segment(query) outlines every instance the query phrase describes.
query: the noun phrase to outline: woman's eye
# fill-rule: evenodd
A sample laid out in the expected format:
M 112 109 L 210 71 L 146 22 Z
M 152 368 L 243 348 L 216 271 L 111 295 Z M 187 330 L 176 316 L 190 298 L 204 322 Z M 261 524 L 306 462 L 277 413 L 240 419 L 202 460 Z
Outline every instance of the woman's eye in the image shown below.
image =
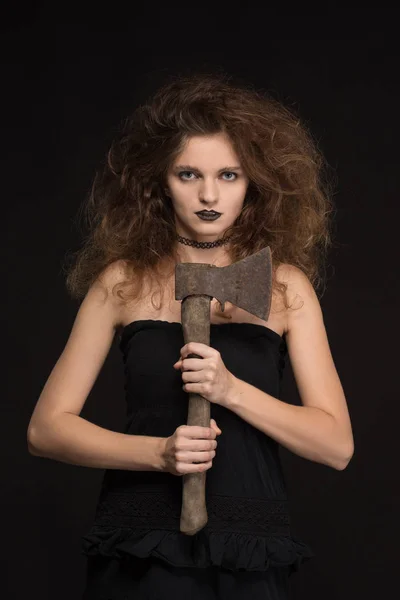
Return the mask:
M 188 178 L 186 177 L 182 177 L 185 175 L 192 175 L 194 174 L 190 171 L 183 171 L 179 173 L 179 177 L 182 179 L 187 180 Z
M 231 175 L 235 176 L 232 178 L 227 179 L 230 181 L 236 179 L 237 177 L 236 173 L 232 172 L 225 172 L 224 175 Z
M 190 171 L 183 171 L 179 173 L 179 175 L 180 179 L 185 180 L 190 180 L 193 178 L 188 176 L 193 175 L 194 175 L 194 173 Z M 225 175 L 232 176 L 225 180 L 229 181 L 233 181 L 237 178 L 237 174 L 233 172 L 227 172 L 223 173 L 224 177 Z

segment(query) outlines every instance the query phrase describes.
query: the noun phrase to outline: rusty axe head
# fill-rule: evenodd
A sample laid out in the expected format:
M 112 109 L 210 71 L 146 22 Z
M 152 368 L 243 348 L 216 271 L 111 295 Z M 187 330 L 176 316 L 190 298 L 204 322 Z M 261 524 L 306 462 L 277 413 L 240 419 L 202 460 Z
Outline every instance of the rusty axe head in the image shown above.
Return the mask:
M 178 263 L 175 268 L 175 300 L 182 300 L 191 295 L 206 295 L 218 300 L 223 311 L 226 301 L 264 320 L 268 319 L 271 306 L 272 290 L 272 263 L 270 247 L 266 247 L 256 253 L 228 266 L 223 267 L 202 263 Z

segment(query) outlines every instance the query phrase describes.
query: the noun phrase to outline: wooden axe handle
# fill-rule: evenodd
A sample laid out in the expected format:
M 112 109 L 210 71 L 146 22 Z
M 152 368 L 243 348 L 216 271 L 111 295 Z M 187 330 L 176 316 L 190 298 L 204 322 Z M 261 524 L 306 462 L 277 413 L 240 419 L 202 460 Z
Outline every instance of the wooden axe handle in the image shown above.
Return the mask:
M 208 520 L 205 491 L 206 472 L 183 474 L 182 503 L 180 525 L 180 531 L 188 535 L 194 535 L 205 526 Z M 185 344 L 193 341 L 210 345 L 210 307 L 211 297 L 207 295 L 192 295 L 182 299 L 181 312 L 183 334 Z M 210 402 L 198 393 L 189 392 L 187 425 L 193 426 L 210 427 Z M 196 354 L 188 354 L 188 358 L 202 358 Z

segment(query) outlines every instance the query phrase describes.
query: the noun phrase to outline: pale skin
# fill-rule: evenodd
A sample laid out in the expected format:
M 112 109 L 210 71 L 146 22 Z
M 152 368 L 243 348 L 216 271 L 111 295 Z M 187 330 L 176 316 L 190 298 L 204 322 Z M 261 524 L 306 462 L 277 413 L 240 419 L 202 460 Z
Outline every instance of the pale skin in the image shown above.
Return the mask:
M 176 475 L 211 468 L 217 445 L 216 437 L 222 432 L 213 420 L 208 428 L 199 428 L 182 425 L 168 438 L 128 435 L 102 428 L 80 417 L 80 413 L 103 365 L 117 332 L 131 321 L 142 319 L 180 321 L 180 302 L 175 301 L 172 280 L 168 301 L 156 312 L 149 299 L 150 294 L 137 306 L 122 305 L 111 293 L 112 286 L 125 278 L 124 261 L 117 261 L 108 267 L 91 287 L 79 309 L 65 347 L 46 382 L 34 410 L 28 430 L 28 442 L 31 453 L 70 463 L 100 468 L 168 471 Z M 346 468 L 354 450 L 352 431 L 345 397 L 331 354 L 319 302 L 309 281 L 298 268 L 282 264 L 277 271 L 278 280 L 288 283 L 287 299 L 300 309 L 292 311 L 283 310 L 278 297 L 273 297 L 272 310 L 267 322 L 258 319 L 233 306 L 227 310 L 233 321 L 248 321 L 267 326 L 280 335 L 286 334 L 289 356 L 303 406 L 293 406 L 269 395 L 241 380 L 228 371 L 219 352 L 210 346 L 192 342 L 180 348 L 180 357 L 173 367 L 181 372 L 185 391 L 197 391 L 210 401 L 224 406 L 298 455 L 340 469 Z M 177 232 L 182 236 L 201 241 L 212 241 L 219 238 L 240 213 L 248 184 L 248 180 L 228 139 L 220 134 L 206 138 L 193 137 L 168 172 L 166 187 L 174 207 Z M 221 266 L 230 264 L 225 248 L 200 249 L 178 244 L 177 251 L 185 262 L 204 262 Z M 216 222 L 203 222 L 194 213 L 204 208 L 215 209 L 223 214 Z M 214 298 L 211 304 L 211 320 L 216 323 L 224 320 Z M 194 352 L 202 359 L 188 359 L 187 355 Z M 193 170 L 176 168 L 188 164 Z M 225 167 L 240 167 L 230 172 Z

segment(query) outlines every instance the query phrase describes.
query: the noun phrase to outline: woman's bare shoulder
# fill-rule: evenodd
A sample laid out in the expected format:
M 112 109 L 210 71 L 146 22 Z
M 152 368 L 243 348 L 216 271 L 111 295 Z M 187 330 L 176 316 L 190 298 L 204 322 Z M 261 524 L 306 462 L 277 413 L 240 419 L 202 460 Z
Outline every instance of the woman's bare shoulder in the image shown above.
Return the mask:
M 123 303 L 119 295 L 115 291 L 115 287 L 119 284 L 126 282 L 132 281 L 133 275 L 132 270 L 126 260 L 118 259 L 106 266 L 100 273 L 97 278 L 96 283 L 103 288 L 104 292 L 108 295 L 114 307 L 116 316 L 115 319 L 118 325 L 122 314 Z
M 297 319 L 303 315 L 306 311 L 306 306 L 314 305 L 319 307 L 319 300 L 315 289 L 310 279 L 303 270 L 296 266 L 288 264 L 282 264 L 277 272 L 277 280 L 287 285 L 285 293 L 287 307 L 287 317 L 288 328 L 290 325 L 289 321 L 293 318 Z
M 281 314 L 285 322 L 285 331 L 287 334 L 289 327 L 289 319 L 294 309 L 300 309 L 304 301 L 305 295 L 312 287 L 310 280 L 304 272 L 297 266 L 287 263 L 281 263 L 276 269 L 276 279 L 278 283 L 286 285 L 283 297 L 281 293 L 276 295 L 274 305 Z
M 286 298 L 289 303 L 292 302 L 302 287 L 307 284 L 311 287 L 311 282 L 305 273 L 297 266 L 287 263 L 281 263 L 276 269 L 276 277 L 278 282 L 286 284 L 287 288 Z
M 132 269 L 129 269 L 128 262 L 123 259 L 119 259 L 114 261 L 105 267 L 101 272 L 98 277 L 99 282 L 103 284 L 108 290 L 112 290 L 113 286 L 126 280 L 132 273 Z

